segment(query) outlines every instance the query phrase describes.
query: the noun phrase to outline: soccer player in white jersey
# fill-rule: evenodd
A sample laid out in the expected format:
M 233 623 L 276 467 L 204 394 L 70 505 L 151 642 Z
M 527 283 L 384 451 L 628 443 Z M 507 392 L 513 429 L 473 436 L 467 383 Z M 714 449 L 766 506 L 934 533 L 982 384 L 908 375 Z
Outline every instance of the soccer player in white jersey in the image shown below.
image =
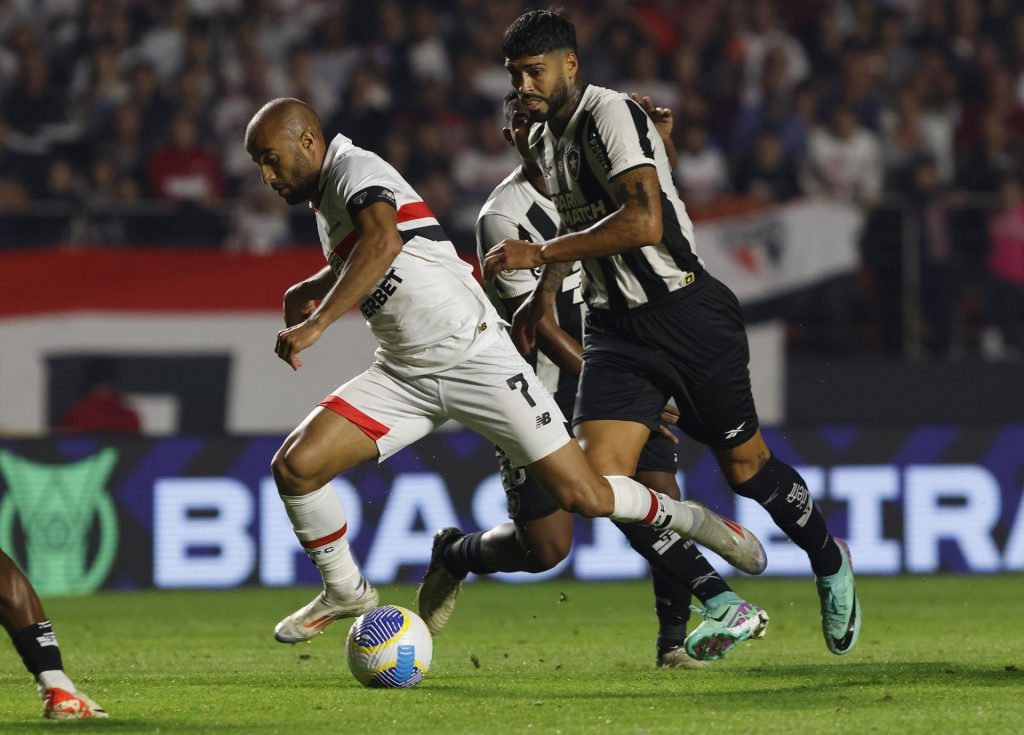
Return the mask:
M 616 524 L 635 551 L 648 560 L 651 569 L 659 631 L 656 643 L 656 662 L 659 667 L 706 667 L 702 661 L 724 657 L 741 640 L 763 637 L 769 619 L 766 611 L 739 598 L 693 544 L 670 531 L 660 532 L 635 524 Z M 573 537 L 572 515 L 564 512 L 524 468 L 514 466 L 499 449 L 498 456 L 511 522 L 476 534 L 463 534 L 454 528 L 442 529 L 435 538 L 431 565 L 418 594 L 419 612 L 427 620 L 435 619 L 433 605 L 450 598 L 468 573 L 486 574 L 504 558 L 523 558 L 525 571 L 543 571 L 554 567 L 568 554 Z M 523 163 L 495 188 L 479 214 L 476 231 L 478 253 L 482 262 L 492 247 L 510 237 L 539 243 L 556 235 L 558 217 L 537 164 L 529 155 L 528 140 L 531 122 L 515 91 L 504 99 L 505 139 L 519 151 Z M 558 290 L 555 305 L 538 326 L 539 349 L 528 356 L 544 386 L 553 394 L 563 416 L 571 421 L 582 362 L 582 320 L 584 308 L 578 263 L 574 265 Z M 675 477 L 678 465 L 672 433 L 664 426 L 660 432 L 650 434 L 633 475 L 646 486 L 677 499 L 681 496 Z M 483 284 L 498 313 L 510 318 L 524 298 L 533 291 L 540 273 L 532 270 L 503 271 Z M 720 621 L 706 620 L 688 639 L 686 632 L 692 592 L 712 611 L 731 605 L 735 613 Z M 655 107 L 649 99 L 639 100 L 657 122 L 658 131 L 671 152 L 672 111 Z M 674 422 L 675 406 L 666 406 L 668 420 Z
M 589 304 L 583 370 L 574 419 L 576 432 L 596 470 L 607 475 L 630 472 L 669 395 L 677 399 L 683 431 L 710 447 L 733 491 L 760 503 L 784 532 L 807 553 L 817 581 L 826 646 L 838 655 L 851 651 L 857 641 L 861 620 L 848 549 L 832 537 L 798 472 L 769 452 L 759 428 L 748 373 L 749 352 L 739 304 L 727 287 L 705 271 L 694 246 L 693 227 L 674 186 L 665 149 L 645 111 L 625 94 L 581 83 L 574 26 L 563 13 L 539 9 L 524 14 L 507 29 L 503 41 L 506 68 L 533 121 L 544 123 L 531 134 L 530 147 L 542 170 L 565 234 L 537 244 L 509 238 L 491 251 L 484 265 L 485 278 L 507 269 L 546 267 L 536 291 L 517 313 L 512 332 L 519 348 L 528 349 L 533 340 L 533 325 L 544 316 L 569 264 L 583 261 L 584 296 Z
M 514 347 L 493 308 L 422 199 L 388 163 L 339 134 L 327 143 L 315 111 L 299 100 L 280 98 L 264 104 L 247 126 L 244 145 L 266 183 L 291 205 L 308 201 L 314 210 L 327 267 L 287 290 L 284 300 L 285 329 L 278 333 L 275 353 L 296 371 L 303 365 L 298 354 L 314 345 L 327 327 L 354 306 L 359 306 L 379 344 L 374 364 L 327 396 L 287 438 L 272 460 L 272 473 L 296 535 L 322 574 L 325 589 L 310 603 L 283 619 L 275 628 L 276 639 L 287 644 L 309 639 L 334 620 L 358 615 L 378 605 L 378 592 L 363 578 L 349 551 L 345 512 L 335 492 L 325 487 L 332 478 L 368 460 L 383 461 L 452 417 L 499 445 L 517 466 L 526 466 L 564 509 L 589 517 L 608 516 L 620 521 L 671 529 L 712 549 L 743 570 L 758 574 L 766 565 L 762 546 L 751 533 L 696 503 L 680 502 L 655 492 L 625 476 L 605 478 L 593 472 L 580 449 L 557 420 L 558 406 Z

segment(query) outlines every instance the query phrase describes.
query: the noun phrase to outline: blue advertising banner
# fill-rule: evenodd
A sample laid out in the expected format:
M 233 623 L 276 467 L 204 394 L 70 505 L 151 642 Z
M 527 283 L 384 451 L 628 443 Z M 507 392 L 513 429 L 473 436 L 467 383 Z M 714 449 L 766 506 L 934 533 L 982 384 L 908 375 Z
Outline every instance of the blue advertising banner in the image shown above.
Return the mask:
M 154 440 L 127 438 L 78 437 L 0 441 L 0 546 L 18 560 L 42 594 L 83 594 L 99 588 L 231 587 L 246 584 L 287 585 L 318 582 L 318 575 L 294 538 L 269 471 L 269 462 L 282 437 L 224 438 L 188 437 Z M 798 467 L 835 533 L 849 541 L 857 572 L 872 574 L 952 572 L 973 573 L 1024 570 L 1024 424 L 986 428 L 938 426 L 881 429 L 849 426 L 794 430 L 765 429 L 767 442 L 780 457 Z M 364 466 L 331 483 L 347 509 L 351 545 L 367 576 L 377 584 L 418 580 L 429 557 L 432 531 L 448 524 L 475 531 L 506 521 L 506 504 L 491 445 L 478 435 L 462 430 L 434 434 L 380 466 Z M 759 505 L 731 494 L 710 453 L 685 439 L 679 448 L 679 480 L 685 496 L 700 500 L 751 528 L 765 542 L 771 575 L 809 575 L 806 557 L 778 531 Z M 630 579 L 646 574 L 646 565 L 609 521 L 577 519 L 575 547 L 569 558 L 545 575 L 497 575 L 510 583 L 562 575 L 583 579 Z M 728 566 L 710 555 L 724 573 Z

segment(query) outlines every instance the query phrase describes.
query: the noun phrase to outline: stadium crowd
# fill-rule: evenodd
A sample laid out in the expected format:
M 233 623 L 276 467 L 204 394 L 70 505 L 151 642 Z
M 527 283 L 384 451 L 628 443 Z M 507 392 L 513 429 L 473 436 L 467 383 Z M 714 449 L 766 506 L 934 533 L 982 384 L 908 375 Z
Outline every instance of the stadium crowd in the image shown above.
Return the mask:
M 148 243 L 201 244 L 259 251 L 315 240 L 312 217 L 289 209 L 260 183 L 242 145 L 244 126 L 256 108 L 273 96 L 298 96 L 320 111 L 326 132 L 340 131 L 393 163 L 429 203 L 462 251 L 473 251 L 472 224 L 487 193 L 518 164 L 516 153 L 500 138 L 500 100 L 510 86 L 500 56 L 502 30 L 529 4 L 515 0 L 468 0 L 356 3 L 333 0 L 0 0 L 0 217 L 2 246 L 65 243 L 91 246 Z M 939 357 L 975 350 L 991 357 L 1013 356 L 1022 347 L 1024 306 L 1024 5 L 1014 0 L 672 0 L 599 2 L 568 0 L 562 4 L 577 26 L 587 82 L 645 95 L 674 110 L 680 191 L 696 218 L 757 204 L 819 195 L 853 202 L 867 212 L 857 279 L 831 292 L 848 294 L 836 308 L 876 327 L 863 338 L 815 340 L 815 348 L 895 353 L 901 349 L 903 250 L 909 232 L 920 255 L 921 309 L 927 351 Z

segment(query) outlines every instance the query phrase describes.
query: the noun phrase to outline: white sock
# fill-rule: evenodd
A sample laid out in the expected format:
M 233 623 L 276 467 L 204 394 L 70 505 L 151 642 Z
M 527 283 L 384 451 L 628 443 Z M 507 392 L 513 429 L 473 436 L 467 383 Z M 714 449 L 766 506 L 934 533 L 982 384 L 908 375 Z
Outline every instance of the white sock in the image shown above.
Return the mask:
M 669 528 L 687 539 L 692 538 L 691 532 L 698 527 L 701 519 L 695 518 L 692 507 L 660 493 L 654 491 L 626 476 L 605 476 L 611 485 L 614 497 L 614 508 L 610 518 L 615 521 L 627 523 L 637 523 L 660 529 Z
M 340 500 L 332 488 L 325 487 L 312 493 L 300 496 L 280 495 L 296 535 L 308 555 L 320 570 L 327 595 L 338 602 L 350 601 L 358 598 L 363 590 L 361 573 L 351 553 L 347 537 L 347 518 Z
M 41 694 L 45 694 L 45 691 L 54 688 L 62 689 L 71 693 L 77 691 L 73 683 L 63 670 L 48 670 L 40 672 L 37 678 L 37 682 L 41 690 Z

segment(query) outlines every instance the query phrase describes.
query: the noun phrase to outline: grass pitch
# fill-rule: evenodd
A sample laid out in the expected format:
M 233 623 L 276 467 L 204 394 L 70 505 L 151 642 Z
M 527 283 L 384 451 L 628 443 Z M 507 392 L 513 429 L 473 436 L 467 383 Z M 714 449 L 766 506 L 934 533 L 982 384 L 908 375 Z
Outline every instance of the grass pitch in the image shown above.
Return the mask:
M 649 585 L 552 582 L 521 586 L 479 581 L 466 587 L 447 631 L 435 640 L 434 667 L 417 690 L 365 690 L 349 676 L 342 649 L 348 622 L 336 623 L 314 642 L 292 647 L 273 642 L 272 624 L 313 595 L 313 589 L 248 589 L 224 592 L 111 593 L 46 601 L 72 678 L 112 713 L 108 721 L 63 723 L 45 722 L 33 687 L 11 646 L 0 659 L 0 732 L 22 734 L 59 729 L 78 732 L 215 734 L 498 733 L 863 732 L 1012 732 L 1024 727 L 1024 637 L 1020 635 L 1021 576 L 859 579 L 865 621 L 858 649 L 842 659 L 827 652 L 820 634 L 816 595 L 811 580 L 737 580 L 737 591 L 768 609 L 773 618 L 765 641 L 742 644 L 729 658 L 701 671 L 658 670 L 653 667 L 655 622 Z M 382 601 L 413 607 L 411 586 L 381 588 Z

